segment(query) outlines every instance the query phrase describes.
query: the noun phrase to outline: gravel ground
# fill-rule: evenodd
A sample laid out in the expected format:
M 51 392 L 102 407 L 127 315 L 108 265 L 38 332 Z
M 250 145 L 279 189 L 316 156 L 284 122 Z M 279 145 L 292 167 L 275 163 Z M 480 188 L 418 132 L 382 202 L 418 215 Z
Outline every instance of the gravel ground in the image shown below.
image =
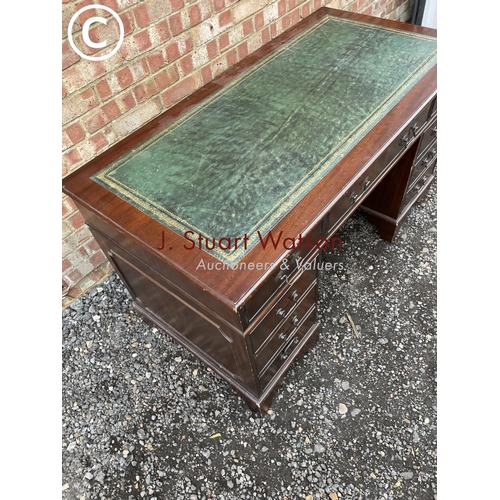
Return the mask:
M 63 500 L 180 499 L 375 499 L 428 500 L 436 497 L 436 184 L 411 212 L 393 244 L 384 243 L 362 213 L 355 213 L 337 235 L 343 239 L 343 250 L 325 254 L 330 262 L 343 262 L 343 270 L 321 275 L 319 314 L 322 323 L 319 344 L 290 369 L 267 415 L 261 418 L 252 413 L 226 383 L 162 333 L 143 322 L 133 308 L 129 294 L 115 274 L 63 311 L 63 449 L 62 454 Z

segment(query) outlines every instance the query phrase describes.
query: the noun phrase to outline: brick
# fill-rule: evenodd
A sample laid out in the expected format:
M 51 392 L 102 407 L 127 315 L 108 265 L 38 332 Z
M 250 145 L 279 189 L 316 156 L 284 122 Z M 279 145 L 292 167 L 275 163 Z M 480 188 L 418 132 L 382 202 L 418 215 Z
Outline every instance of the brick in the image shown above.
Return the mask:
M 184 6 L 184 0 L 170 0 L 170 4 L 173 11 L 179 10 L 183 8 Z
M 217 41 L 215 40 L 211 40 L 211 41 L 207 43 L 206 48 L 209 59 L 211 59 L 215 58 L 218 53 L 217 45 Z
M 223 33 L 218 39 L 219 46 L 219 50 L 222 52 L 224 50 L 230 45 L 229 40 L 229 33 L 225 32 L 227 33 Z
M 156 98 L 148 100 L 132 109 L 121 117 L 115 121 L 114 128 L 119 137 L 125 137 L 135 130 L 149 121 L 161 112 L 161 106 L 160 101 Z
M 234 65 L 238 60 L 237 54 L 237 50 L 235 49 L 233 49 L 226 54 L 227 66 L 230 67 Z
M 242 26 L 243 32 L 243 36 L 246 37 L 250 35 L 250 34 L 254 32 L 253 22 L 251 18 L 243 22 Z
M 72 264 L 69 259 L 65 258 L 62 262 L 62 271 L 63 273 L 67 271 L 68 269 L 72 267 Z
M 152 73 L 155 73 L 164 66 L 165 62 L 163 51 L 160 51 L 153 54 L 148 55 L 147 59 L 149 67 Z
M 166 108 L 169 108 L 196 90 L 198 83 L 194 74 L 190 76 L 185 78 L 165 91 L 162 96 L 163 103 Z
M 256 30 L 261 30 L 264 26 L 264 14 L 263 12 L 259 12 L 255 17 L 254 19 L 255 27 Z
M 71 284 L 75 284 L 79 282 L 83 277 L 83 274 L 77 269 L 72 270 L 67 276 Z
M 188 14 L 190 22 L 190 26 L 194 26 L 198 24 L 202 21 L 202 16 L 200 8 L 198 4 L 197 4 L 190 6 L 188 9 Z
M 322 7 L 322 0 L 314 0 L 313 5 L 313 10 L 315 11 Z
M 159 92 L 167 88 L 179 79 L 179 74 L 176 66 L 174 65 L 155 75 L 154 80 Z
M 146 4 L 141 4 L 139 5 L 133 9 L 133 14 L 136 22 L 139 27 L 143 28 L 149 25 L 151 22 Z
M 180 53 L 179 46 L 177 42 L 178 41 L 173 41 L 173 42 L 167 45 L 166 48 L 167 61 L 170 62 L 175 60 L 179 58 L 181 54 Z
M 82 162 L 82 159 L 77 149 L 76 148 L 64 153 L 63 157 L 67 165 L 67 169 L 70 171 L 77 165 Z M 63 176 L 67 174 L 63 173 Z
M 270 30 L 271 39 L 275 38 L 278 35 L 277 30 L 277 23 L 275 22 L 276 23 L 272 23 L 270 27 L 269 26 Z
M 283 16 L 286 12 L 286 0 L 280 0 L 278 3 L 278 15 L 279 17 Z
M 94 136 L 89 139 L 91 143 L 94 148 L 96 154 L 100 152 L 109 146 L 109 143 L 105 134 L 101 131 L 102 132 L 99 132 Z
M 248 45 L 246 41 L 242 42 L 237 48 L 239 61 L 245 58 L 248 54 Z
M 219 12 L 224 9 L 225 5 L 225 0 L 214 0 L 214 10 L 215 12 Z
M 80 56 L 76 53 L 70 45 L 68 41 L 62 42 L 62 68 L 63 70 L 74 64 L 80 60 Z
M 300 21 L 300 11 L 299 9 L 295 9 L 297 10 L 293 11 L 290 17 L 291 23 L 292 26 L 296 24 Z
M 110 122 L 115 119 L 119 117 L 121 115 L 121 111 L 115 99 L 112 101 L 102 106 L 102 110 L 108 122 Z
M 134 81 L 134 79 L 131 71 L 129 67 L 126 67 L 121 70 L 115 73 L 121 89 L 124 89 L 130 86 Z
M 266 27 L 262 32 L 262 45 L 266 44 L 267 43 L 271 40 L 271 35 L 269 27 Z
M 126 93 L 119 96 L 118 96 L 116 100 L 123 114 L 124 113 L 128 111 L 136 106 L 136 102 L 134 98 L 133 93 L 130 91 Z
M 289 15 L 287 15 L 283 17 L 281 21 L 282 29 L 284 31 L 290 27 L 291 25 L 291 16 Z
M 219 25 L 221 28 L 230 25 L 232 21 L 231 11 L 227 9 L 227 11 L 220 13 L 218 19 Z
M 102 251 L 99 251 L 90 257 L 90 261 L 94 267 L 96 267 L 103 263 L 106 259 Z
M 113 94 L 110 87 L 108 82 L 105 80 L 101 80 L 101 81 L 97 83 L 96 88 L 98 93 L 102 100 L 106 100 L 113 95 Z
M 184 28 L 181 13 L 176 13 L 169 18 L 169 24 L 172 35 L 174 36 L 178 35 L 184 31 Z
M 210 65 L 207 65 L 201 69 L 202 78 L 203 80 L 203 84 L 206 84 L 212 80 L 213 78 Z
M 157 38 L 159 43 L 163 43 L 171 38 L 170 29 L 167 20 L 162 20 L 153 26 L 154 31 L 155 30 Z
M 264 8 L 267 4 L 267 0 L 242 0 L 236 4 L 233 9 L 233 22 L 238 23 L 241 21 L 254 14 L 258 11 Z
M 186 76 L 193 71 L 194 68 L 192 56 L 189 54 L 180 60 L 179 62 L 183 75 Z
M 63 125 L 82 115 L 88 111 L 98 106 L 99 103 L 93 89 L 88 89 L 80 93 L 68 96 L 63 102 L 62 107 L 62 111 Z
M 147 81 L 136 86 L 133 91 L 136 99 L 137 103 L 140 103 L 156 94 L 159 90 L 153 77 Z
M 365 15 L 371 15 L 372 13 L 373 6 L 371 5 L 363 9 L 361 13 Z
M 134 36 L 134 40 L 137 46 L 139 53 L 142 53 L 151 48 L 152 44 L 149 34 L 150 33 L 146 30 L 145 30 L 135 35 Z
M 309 3 L 306 3 L 301 6 L 301 14 L 303 18 L 307 17 L 310 13 L 310 8 Z
M 84 225 L 85 221 L 83 217 L 80 212 L 76 212 L 76 213 L 67 219 L 68 223 L 72 229 L 77 229 Z
M 96 252 L 100 250 L 100 247 L 96 240 L 93 238 L 91 238 L 85 245 L 85 247 L 87 251 L 88 254 L 91 254 Z
M 289 12 L 293 10 L 296 6 L 297 4 L 297 0 L 287 0 L 287 11 Z
M 73 145 L 79 142 L 84 139 L 85 135 L 85 133 L 83 129 L 79 123 L 74 123 L 66 128 L 65 131 L 68 137 Z
M 94 113 L 88 117 L 87 116 L 84 120 L 85 129 L 91 134 L 95 132 L 106 125 L 108 121 L 100 108 L 96 113 Z

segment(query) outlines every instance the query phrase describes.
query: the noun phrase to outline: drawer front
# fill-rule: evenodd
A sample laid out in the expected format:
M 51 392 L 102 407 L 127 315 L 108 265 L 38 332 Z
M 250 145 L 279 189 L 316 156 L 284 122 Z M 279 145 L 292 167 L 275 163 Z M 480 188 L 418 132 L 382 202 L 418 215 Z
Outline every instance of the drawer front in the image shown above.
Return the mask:
M 433 102 L 431 101 L 417 116 L 399 135 L 397 139 L 393 141 L 387 150 L 387 163 L 389 163 L 402 153 L 407 150 L 409 146 L 413 143 L 420 134 L 427 122 L 428 118 Z
M 249 335 L 252 348 L 254 353 L 258 352 L 274 330 L 281 322 L 286 322 L 294 317 L 299 304 L 303 302 L 304 295 L 316 281 L 317 271 L 314 269 L 303 271 L 298 279 L 292 285 L 288 286 L 281 297 L 273 306 Z
M 315 301 L 317 285 L 315 281 L 313 285 L 301 299 L 284 321 L 283 321 L 272 331 L 268 331 L 266 340 L 269 339 L 268 341 L 263 343 L 257 351 L 256 358 L 256 365 L 259 372 L 261 372 L 275 353 L 283 347 L 295 334 L 295 332 L 303 320 L 311 306 Z
M 429 184 L 434 176 L 434 171 L 436 164 L 435 160 L 422 174 L 417 180 L 412 188 L 411 187 L 405 195 L 403 202 L 403 207 L 405 207 L 409 204 L 421 194 Z
M 325 226 L 324 235 L 328 238 L 332 236 L 346 217 L 353 212 L 371 185 L 387 168 L 398 157 L 414 142 L 421 132 L 426 123 L 432 105 L 432 101 L 423 109 L 411 123 L 386 149 L 369 168 L 361 178 L 355 183 L 350 188 L 344 196 L 337 201 L 328 214 L 325 220 Z
M 301 341 L 314 324 L 316 320 L 316 306 L 314 301 L 313 301 L 301 324 L 299 324 L 295 330 L 289 333 L 288 340 L 280 344 L 277 351 L 273 352 L 269 362 L 264 366 L 259 375 L 261 387 L 262 390 L 269 383 L 289 357 L 296 354 L 299 342 Z
M 414 183 L 429 166 L 435 162 L 437 155 L 437 145 L 435 142 L 415 163 L 413 167 L 411 172 L 410 177 L 408 184 L 408 191 L 412 188 Z
M 435 116 L 437 113 L 437 96 L 433 99 L 432 103 L 431 112 L 431 116 Z
M 429 147 L 437 141 L 437 120 L 434 120 L 429 126 L 423 135 L 420 142 L 416 157 L 419 158 L 426 150 Z
M 321 224 L 319 224 L 309 233 L 303 237 L 303 241 L 302 248 L 295 248 L 287 258 L 287 265 L 288 269 L 281 269 L 280 265 L 276 270 L 260 287 L 254 295 L 247 301 L 246 308 L 248 323 L 252 321 L 272 297 L 276 296 L 285 286 L 296 278 L 295 273 L 297 269 L 297 260 L 300 256 L 300 261 L 306 260 L 307 256 L 316 251 L 316 248 L 309 248 L 318 241 L 321 236 Z

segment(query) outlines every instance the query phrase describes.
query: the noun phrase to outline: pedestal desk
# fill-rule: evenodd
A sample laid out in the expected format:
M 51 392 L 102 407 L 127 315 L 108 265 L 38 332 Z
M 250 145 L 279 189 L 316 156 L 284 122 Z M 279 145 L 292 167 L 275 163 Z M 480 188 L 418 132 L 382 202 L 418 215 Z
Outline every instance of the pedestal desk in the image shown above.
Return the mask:
M 316 318 L 318 269 L 321 265 L 321 249 L 329 245 L 336 231 L 358 207 L 366 211 L 384 239 L 391 241 L 405 215 L 433 179 L 436 160 L 436 31 L 429 29 L 330 9 L 322 8 L 258 50 L 176 105 L 63 180 L 63 191 L 72 197 L 101 248 L 130 291 L 139 312 L 221 376 L 256 412 L 265 412 L 292 362 L 316 343 L 320 326 Z

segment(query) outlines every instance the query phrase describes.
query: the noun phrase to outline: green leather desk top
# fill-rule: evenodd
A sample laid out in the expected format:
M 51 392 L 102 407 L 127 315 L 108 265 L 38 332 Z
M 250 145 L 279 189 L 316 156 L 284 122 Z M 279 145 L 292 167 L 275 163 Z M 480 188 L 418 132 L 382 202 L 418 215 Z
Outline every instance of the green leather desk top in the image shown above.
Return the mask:
M 218 259 L 228 263 L 237 263 L 259 240 L 257 231 L 265 235 L 371 129 L 436 62 L 436 38 L 327 16 L 252 67 L 151 138 L 92 177 L 95 181 L 182 236 L 187 230 L 211 238 L 248 237 L 247 250 L 241 245 L 235 250 L 227 251 L 216 249 L 210 252 Z

